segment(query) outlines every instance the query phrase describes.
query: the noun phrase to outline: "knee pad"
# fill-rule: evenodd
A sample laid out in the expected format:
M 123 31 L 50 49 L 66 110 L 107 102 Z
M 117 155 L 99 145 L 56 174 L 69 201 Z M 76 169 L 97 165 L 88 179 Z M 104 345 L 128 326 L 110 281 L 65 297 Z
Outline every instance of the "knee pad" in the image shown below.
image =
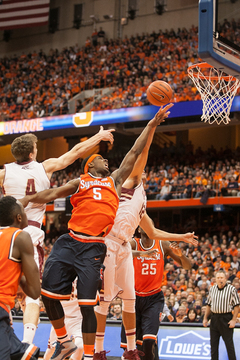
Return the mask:
M 129 313 L 135 313 L 135 301 L 134 299 L 132 300 L 122 300 L 122 311 Z
M 99 314 L 107 316 L 109 307 L 110 306 L 110 302 L 105 301 L 101 301 L 100 304 L 101 305 L 95 306 L 94 311 L 95 309 L 95 312 L 99 313 Z
M 55 299 L 51 299 L 47 297 L 43 296 L 42 295 L 42 300 L 44 304 L 46 311 L 50 321 L 52 321 L 60 319 L 63 317 L 64 317 L 64 311 L 60 301 Z
M 26 296 L 25 301 L 25 306 L 26 306 L 31 303 L 33 303 L 39 306 L 40 304 L 39 298 L 34 300 L 35 299 L 29 298 L 31 297 Z
M 93 306 L 80 306 L 81 312 L 83 317 L 82 326 L 82 333 L 96 333 L 97 323 L 96 317 Z

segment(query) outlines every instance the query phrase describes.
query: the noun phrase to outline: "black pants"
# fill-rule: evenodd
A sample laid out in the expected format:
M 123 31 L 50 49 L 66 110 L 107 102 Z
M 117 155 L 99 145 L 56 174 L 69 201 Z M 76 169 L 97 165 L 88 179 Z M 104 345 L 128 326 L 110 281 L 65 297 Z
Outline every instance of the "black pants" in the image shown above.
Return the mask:
M 9 314 L 0 305 L 0 359 L 3 360 L 8 360 L 12 359 L 16 360 L 20 360 L 24 354 L 29 345 L 30 344 L 23 343 L 19 340 L 15 334 L 13 329 L 10 324 Z
M 219 341 L 221 336 L 223 337 L 222 338 L 225 343 L 228 355 L 229 360 L 236 360 L 236 356 L 234 347 L 233 338 L 233 328 L 229 328 L 228 322 L 232 319 L 232 315 L 231 313 L 221 314 L 212 313 L 211 317 L 210 330 L 211 353 L 211 360 L 218 360 L 219 358 Z

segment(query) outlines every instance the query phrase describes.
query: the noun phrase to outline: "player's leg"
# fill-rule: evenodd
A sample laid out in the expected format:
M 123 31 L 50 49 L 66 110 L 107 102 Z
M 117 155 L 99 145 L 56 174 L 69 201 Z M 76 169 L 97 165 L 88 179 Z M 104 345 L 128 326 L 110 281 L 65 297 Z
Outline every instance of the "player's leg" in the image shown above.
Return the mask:
M 104 340 L 106 324 L 107 315 L 111 300 L 117 295 L 118 289 L 115 289 L 115 273 L 118 249 L 120 245 L 110 241 L 106 240 L 105 243 L 107 247 L 107 255 L 104 261 L 105 270 L 103 276 L 104 292 L 104 296 L 101 300 L 99 305 L 95 307 L 95 312 L 97 319 L 97 327 L 95 349 L 95 353 L 102 353 L 104 350 Z
M 82 325 L 82 330 L 84 349 L 84 359 L 91 360 L 93 359 L 97 324 L 96 316 L 94 310 L 95 305 L 97 305 L 99 298 L 98 294 L 99 284 L 101 280 L 103 263 L 106 253 L 106 246 L 104 243 L 92 242 L 87 243 L 81 243 L 78 253 L 79 256 L 75 260 L 74 267 L 78 277 L 77 288 L 78 296 L 78 300 L 83 318 Z
M 24 327 L 23 336 L 23 342 L 31 344 L 33 341 L 35 335 L 39 320 L 39 314 L 40 310 L 39 303 L 39 299 L 35 300 L 27 296 L 25 300 L 25 307 L 23 315 L 23 323 Z M 44 232 L 38 228 L 34 226 L 29 226 L 23 230 L 27 231 L 30 235 L 34 246 L 34 258 L 37 265 L 39 269 L 41 276 L 41 271 L 44 258 L 44 252 L 42 246 L 38 245 L 43 243 L 44 237 Z
M 76 254 L 71 242 L 73 239 L 67 234 L 60 237 L 54 245 L 50 255 L 46 262 L 43 275 L 42 286 L 42 299 L 48 316 L 53 326 L 57 336 L 57 343 L 54 354 L 52 355 L 52 359 L 62 359 L 63 355 L 68 356 L 72 354 L 77 348 L 71 340 L 67 332 L 64 320 L 64 312 L 60 300 L 66 300 L 70 298 L 72 289 L 72 283 L 76 276 L 76 274 L 73 265 L 73 260 Z
M 143 349 L 142 347 L 144 353 L 143 360 L 155 360 L 155 346 L 157 339 L 157 335 L 159 327 L 159 316 L 160 312 L 162 312 L 164 304 L 164 297 L 162 292 L 158 293 L 150 296 L 144 297 L 137 297 L 137 301 L 142 303 L 142 313 L 141 315 L 142 319 Z
M 127 351 L 132 351 L 136 350 L 136 327 L 135 304 L 135 300 L 134 277 L 134 270 L 132 256 L 131 247 L 129 243 L 121 246 L 118 252 L 118 255 L 115 284 L 123 291 L 120 295 L 122 299 L 122 317 L 126 335 L 127 343 Z M 124 356 L 128 355 L 125 351 Z

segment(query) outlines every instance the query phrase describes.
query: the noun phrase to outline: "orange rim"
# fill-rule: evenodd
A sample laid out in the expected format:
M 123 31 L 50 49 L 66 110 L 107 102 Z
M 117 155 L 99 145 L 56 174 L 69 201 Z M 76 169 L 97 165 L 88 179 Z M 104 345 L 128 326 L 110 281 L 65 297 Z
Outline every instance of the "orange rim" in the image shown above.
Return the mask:
M 193 71 L 192 70 L 198 67 L 199 68 L 214 68 L 213 66 L 205 62 L 204 63 L 200 63 L 192 65 L 188 68 L 188 73 L 194 77 L 195 78 L 199 78 L 203 80 L 206 79 L 210 80 L 214 80 L 218 81 L 220 79 L 228 81 L 237 81 L 237 79 L 235 77 L 227 75 L 227 76 L 222 75 L 218 76 L 205 76 Z M 219 70 L 215 69 L 217 70 L 215 71 L 221 71 Z

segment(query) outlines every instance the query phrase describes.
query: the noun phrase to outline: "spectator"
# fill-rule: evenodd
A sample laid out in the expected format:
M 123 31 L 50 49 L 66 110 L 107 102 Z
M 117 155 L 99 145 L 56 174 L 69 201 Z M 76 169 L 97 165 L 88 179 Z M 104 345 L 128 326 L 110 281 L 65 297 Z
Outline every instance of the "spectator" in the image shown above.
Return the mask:
M 149 181 L 146 182 L 146 188 L 147 198 L 150 200 L 155 199 L 156 195 L 158 191 L 158 185 L 155 179 L 155 177 L 156 176 L 152 175 Z
M 156 199 L 159 200 L 164 200 L 168 201 L 171 197 L 171 192 L 172 186 L 170 184 L 168 178 L 165 182 L 165 184 L 161 189 L 159 194 L 157 194 Z
M 197 312 L 196 309 L 192 308 L 188 311 L 186 318 L 183 321 L 183 323 L 197 323 L 201 322 L 201 321 L 198 315 L 197 316 Z
M 23 312 L 21 308 L 21 306 L 18 300 L 19 299 L 15 299 L 15 304 L 14 308 L 11 309 L 11 312 L 12 316 L 23 316 Z
M 122 320 L 122 307 L 120 303 L 113 305 L 113 313 L 112 311 L 113 317 L 112 315 L 111 320 Z
M 182 305 L 180 305 L 179 309 L 176 315 L 176 322 L 181 323 L 186 319 L 187 314 L 187 310 L 186 306 Z

